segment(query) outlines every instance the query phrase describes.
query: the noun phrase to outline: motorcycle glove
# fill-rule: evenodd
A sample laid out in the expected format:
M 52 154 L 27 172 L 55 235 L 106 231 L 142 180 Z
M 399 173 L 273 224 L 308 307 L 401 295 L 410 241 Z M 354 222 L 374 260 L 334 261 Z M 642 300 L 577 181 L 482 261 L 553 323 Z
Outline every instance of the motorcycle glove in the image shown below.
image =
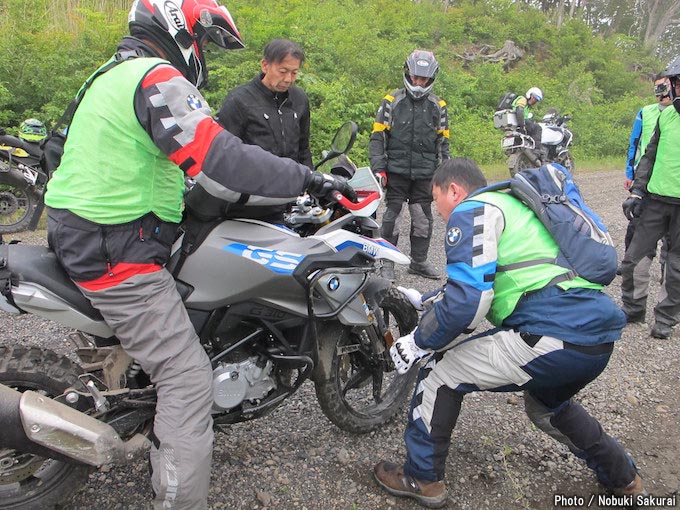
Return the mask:
M 317 171 L 311 173 L 311 178 L 306 191 L 311 195 L 319 199 L 329 201 L 335 201 L 334 194 L 339 192 L 351 201 L 356 203 L 357 195 L 353 188 L 348 184 L 346 179 L 342 177 L 329 174 L 325 174 Z
M 622 205 L 623 212 L 625 217 L 630 221 L 640 216 L 642 208 L 642 198 L 639 194 L 631 193 L 629 197 L 625 199 Z
M 415 328 L 411 333 L 396 340 L 390 348 L 390 355 L 394 363 L 398 373 L 403 375 L 408 372 L 415 362 L 424 357 L 432 353 L 432 351 L 422 349 L 416 345 L 414 338 Z
M 416 310 L 422 311 L 423 309 L 422 294 L 415 289 L 411 288 L 407 288 L 400 286 L 396 287 L 408 300 L 412 304 Z
M 383 189 L 386 188 L 387 184 L 387 176 L 386 172 L 376 172 L 375 175 L 379 183 Z

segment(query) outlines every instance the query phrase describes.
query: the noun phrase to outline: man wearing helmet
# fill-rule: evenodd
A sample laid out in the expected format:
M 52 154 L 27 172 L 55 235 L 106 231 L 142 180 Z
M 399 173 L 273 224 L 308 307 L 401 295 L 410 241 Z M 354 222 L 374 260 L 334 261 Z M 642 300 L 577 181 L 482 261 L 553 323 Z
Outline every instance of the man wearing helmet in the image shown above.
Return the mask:
M 642 292 L 634 287 L 637 268 L 656 247 L 658 241 L 666 235 L 670 240 L 665 267 L 665 292 L 659 292 L 660 300 L 654 309 L 655 321 L 650 333 L 653 338 L 666 339 L 672 335 L 672 329 L 680 317 L 680 243 L 675 241 L 680 238 L 680 143 L 680 54 L 668 67 L 664 73 L 670 83 L 669 91 L 673 108 L 667 107 L 661 112 L 644 154 L 635 171 L 635 178 L 630 189 L 630 195 L 623 203 L 623 212 L 629 220 L 638 219 L 632 239 L 621 264 L 623 310 L 630 322 L 642 322 L 646 311 L 647 288 Z
M 431 179 L 438 164 L 449 157 L 449 127 L 446 103 L 431 92 L 439 67 L 438 62 L 431 51 L 416 50 L 405 59 L 403 80 L 405 87 L 385 96 L 378 110 L 369 144 L 369 156 L 372 169 L 386 187 L 386 210 L 382 220 L 382 236 L 396 246 L 398 242 L 400 222 L 404 203 L 408 203 L 411 219 L 410 240 L 412 261 L 407 271 L 427 278 L 438 279 L 441 275 L 427 261 L 433 222 L 431 206 L 432 200 Z M 394 279 L 393 265 L 385 265 L 384 276 Z
M 526 132 L 534 141 L 536 148 L 540 150 L 543 155 L 544 160 L 547 156 L 547 151 L 544 151 L 541 142 L 542 130 L 540 124 L 529 119 L 533 115 L 526 111 L 543 99 L 543 93 L 541 89 L 537 87 L 531 87 L 524 96 L 518 95 L 512 103 L 511 108 L 515 111 L 519 127 L 524 128 Z
M 164 269 L 181 215 L 185 173 L 208 193 L 231 202 L 284 203 L 306 190 L 315 195 L 326 197 L 334 190 L 351 195 L 345 182 L 317 173 L 291 160 L 279 158 L 258 147 L 246 145 L 218 125 L 198 88 L 208 79 L 202 48 L 209 41 L 225 49 L 242 48 L 242 39 L 228 11 L 213 0 L 137 0 L 129 13 L 130 36 L 123 38 L 115 58 L 118 63 L 96 78 L 84 95 L 71 121 L 61 163 L 50 180 L 44 203 L 48 206 L 48 242 L 73 281 L 103 316 L 130 357 L 137 360 L 156 386 L 157 400 L 151 455 L 154 509 L 206 509 L 213 441 L 211 407 L 213 402 L 211 364 L 197 337 L 170 272 Z
M 653 132 L 660 114 L 665 108 L 671 104 L 670 89 L 670 82 L 664 73 L 658 73 L 654 80 L 654 91 L 657 101 L 642 108 L 637 113 L 629 141 L 629 145 L 624 186 L 625 190 L 630 190 L 635 176 L 635 169 L 645 151 Z M 649 270 L 652 261 L 656 254 L 656 246 L 641 263 L 636 274 L 636 284 L 646 288 L 649 282 Z M 624 239 L 624 248 L 628 249 L 638 220 L 635 219 L 629 222 Z M 660 260 L 662 271 L 664 271 L 664 264 L 667 247 L 665 239 L 662 244 L 662 250 Z M 640 322 L 644 322 L 644 316 L 640 316 Z M 618 272 L 620 275 L 620 265 Z

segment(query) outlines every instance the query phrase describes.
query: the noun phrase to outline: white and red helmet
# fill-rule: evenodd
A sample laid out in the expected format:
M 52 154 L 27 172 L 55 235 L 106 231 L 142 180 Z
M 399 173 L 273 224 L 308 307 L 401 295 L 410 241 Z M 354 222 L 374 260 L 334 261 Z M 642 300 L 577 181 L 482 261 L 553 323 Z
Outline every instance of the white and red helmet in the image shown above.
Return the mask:
M 203 49 L 206 42 L 210 41 L 225 49 L 239 49 L 245 47 L 241 36 L 228 10 L 213 0 L 135 0 L 128 17 L 131 36 L 147 40 L 158 45 L 165 55 L 183 74 L 187 78 L 199 88 L 207 82 L 207 71 L 203 54 Z

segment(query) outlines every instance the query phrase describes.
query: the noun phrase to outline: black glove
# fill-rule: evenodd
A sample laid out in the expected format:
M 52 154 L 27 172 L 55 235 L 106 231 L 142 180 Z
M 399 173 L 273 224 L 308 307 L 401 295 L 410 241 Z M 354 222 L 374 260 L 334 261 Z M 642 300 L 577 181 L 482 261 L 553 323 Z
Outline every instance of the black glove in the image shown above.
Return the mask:
M 353 202 L 356 202 L 357 196 L 353 188 L 347 182 L 345 178 L 329 174 L 325 174 L 320 172 L 315 171 L 311 173 L 311 178 L 306 191 L 311 195 L 319 199 L 327 201 L 335 201 L 334 196 L 334 192 L 339 192 L 344 196 Z
M 625 199 L 622 205 L 624 215 L 629 221 L 640 216 L 642 207 L 642 198 L 639 194 L 631 193 L 629 197 Z

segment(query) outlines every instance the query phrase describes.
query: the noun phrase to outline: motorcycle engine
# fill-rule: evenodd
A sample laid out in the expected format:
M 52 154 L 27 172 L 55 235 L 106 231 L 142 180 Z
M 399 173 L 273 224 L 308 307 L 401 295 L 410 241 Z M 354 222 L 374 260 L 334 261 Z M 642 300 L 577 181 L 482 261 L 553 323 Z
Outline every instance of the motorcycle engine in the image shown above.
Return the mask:
M 213 372 L 213 412 L 222 412 L 236 407 L 244 401 L 260 399 L 267 395 L 270 391 L 276 388 L 276 384 L 270 375 L 272 370 L 272 361 L 267 361 L 264 367 L 258 367 L 257 362 L 257 357 L 252 357 L 237 363 L 220 364 Z

